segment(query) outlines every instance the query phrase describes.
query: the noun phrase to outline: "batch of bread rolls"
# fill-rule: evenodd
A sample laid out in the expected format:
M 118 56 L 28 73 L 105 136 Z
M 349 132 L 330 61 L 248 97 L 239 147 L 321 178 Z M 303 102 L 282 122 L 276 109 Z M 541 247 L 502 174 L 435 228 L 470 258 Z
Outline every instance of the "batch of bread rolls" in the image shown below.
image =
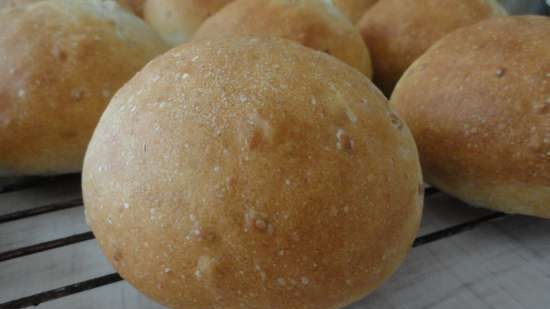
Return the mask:
M 539 16 L 510 17 L 495 0 L 133 0 L 0 0 L 0 176 L 54 175 L 81 171 L 86 217 L 105 254 L 122 276 L 144 294 L 170 308 L 201 309 L 338 309 L 364 297 L 383 283 L 405 259 L 419 226 L 423 204 L 424 181 L 471 205 L 550 219 L 550 18 Z

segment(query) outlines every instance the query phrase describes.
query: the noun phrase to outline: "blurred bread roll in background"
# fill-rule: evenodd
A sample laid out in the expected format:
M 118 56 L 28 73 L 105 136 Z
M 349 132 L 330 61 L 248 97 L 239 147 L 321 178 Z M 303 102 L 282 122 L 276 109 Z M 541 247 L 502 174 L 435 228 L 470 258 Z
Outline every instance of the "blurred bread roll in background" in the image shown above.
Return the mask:
M 328 0 L 333 1 L 336 6 L 348 17 L 353 24 L 357 23 L 363 14 L 379 0 Z
M 119 91 L 103 115 L 87 152 L 83 174 L 83 191 L 88 220 L 105 254 L 123 277 L 148 296 L 171 308 L 191 309 L 294 308 L 339 309 L 363 297 L 381 284 L 400 265 L 411 246 L 419 225 L 423 200 L 422 180 L 416 147 L 409 130 L 390 109 L 386 99 L 364 75 L 333 57 L 283 39 L 242 37 L 180 45 L 154 60 Z
M 550 18 L 543 16 L 495 18 L 457 31 L 446 37 L 414 63 L 398 84 L 392 97 L 391 103 L 410 126 L 418 145 L 426 179 L 431 184 L 471 204 L 511 213 L 524 214 L 550 218 L 550 39 Z
M 432 45 L 447 34 L 461 27 L 471 25 L 491 17 L 506 15 L 504 9 L 494 0 L 416 0 L 412 1 L 392 0 L 380 0 L 362 17 L 358 25 L 361 33 L 370 50 L 375 73 L 374 81 L 388 97 L 399 79 L 408 67 Z
M 146 0 L 144 16 L 146 21 L 161 34 L 164 39 L 171 44 L 175 45 L 189 41 L 195 32 L 206 19 L 215 13 L 232 0 Z
M 139 19 L 121 8 L 114 1 L 86 0 L 51 0 L 38 2 L 21 8 L 0 10 L 0 175 L 56 174 L 80 171 L 85 150 L 97 121 L 113 94 L 145 64 L 167 48 L 159 36 Z
M 370 77 L 372 76 L 372 70 L 369 52 L 358 32 L 345 16 L 331 2 L 312 0 L 283 1 L 277 0 L 238 0 L 231 3 L 203 23 L 195 35 L 194 40 L 224 38 L 234 36 L 276 36 L 298 42 L 307 47 L 325 52 L 345 62 Z

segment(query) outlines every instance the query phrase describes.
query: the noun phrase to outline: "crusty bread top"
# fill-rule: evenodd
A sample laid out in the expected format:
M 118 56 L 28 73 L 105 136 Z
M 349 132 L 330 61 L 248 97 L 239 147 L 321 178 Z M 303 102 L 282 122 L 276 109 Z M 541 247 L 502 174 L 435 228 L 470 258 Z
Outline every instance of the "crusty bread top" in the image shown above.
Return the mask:
M 550 39 L 550 17 L 527 16 L 495 18 L 456 31 L 439 42 L 414 63 L 397 86 L 391 101 L 410 126 L 416 138 L 427 177 L 435 177 L 444 181 L 459 180 L 488 185 L 517 184 L 550 187 Z
M 384 97 L 365 76 L 335 58 L 288 41 L 274 38 L 238 38 L 184 44 L 155 59 L 116 94 L 99 123 L 86 156 L 83 178 L 84 198 L 90 224 L 103 250 L 123 277 L 149 296 L 173 308 L 200 309 L 224 308 L 303 309 L 309 308 L 326 309 L 339 308 L 362 297 L 376 287 L 396 269 L 410 247 L 419 224 L 423 200 L 420 168 L 414 142 L 407 128 L 391 111 Z
M 20 174 L 47 174 L 80 171 L 85 148 L 101 113 L 116 90 L 120 87 L 149 60 L 167 48 L 158 35 L 140 20 L 111 1 L 85 0 L 53 0 L 39 2 L 22 7 L 2 10 L 0 16 L 0 172 Z
M 374 82 L 389 96 L 398 80 L 408 67 L 432 45 L 447 34 L 461 27 L 471 25 L 490 17 L 506 15 L 504 9 L 494 0 L 413 0 L 409 1 L 397 0 L 379 0 L 371 9 L 367 11 L 358 24 L 361 33 L 371 52 L 375 73 Z
M 233 36 L 277 36 L 298 42 L 308 47 L 328 53 L 345 62 L 370 77 L 372 73 L 371 61 L 368 50 L 356 29 L 343 14 L 331 1 L 307 0 L 290 1 L 286 0 L 238 0 L 229 4 L 216 14 L 204 22 L 195 35 L 194 40 L 222 38 Z

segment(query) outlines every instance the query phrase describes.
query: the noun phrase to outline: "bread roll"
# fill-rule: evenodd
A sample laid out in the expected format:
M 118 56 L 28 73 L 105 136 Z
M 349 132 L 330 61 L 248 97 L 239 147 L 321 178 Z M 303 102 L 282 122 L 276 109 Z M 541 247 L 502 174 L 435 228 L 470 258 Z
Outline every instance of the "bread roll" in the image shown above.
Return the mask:
M 357 23 L 363 14 L 379 0 L 331 0 L 350 20 L 353 24 Z
M 471 25 L 491 17 L 505 15 L 506 13 L 495 0 L 416 0 L 412 1 L 392 0 L 381 0 L 367 11 L 358 24 L 361 33 L 371 52 L 375 74 L 374 81 L 383 91 L 386 95 L 390 96 L 395 85 L 407 68 L 433 44 L 447 34 L 461 27 Z
M 147 62 L 166 48 L 162 40 L 140 20 L 119 7 L 115 2 L 95 0 L 50 0 L 27 5 L 22 8 L 5 9 L 0 12 L 0 175 L 56 174 L 80 171 L 86 146 L 101 114 L 115 91 L 120 87 Z
M 147 0 L 145 4 L 145 19 L 151 25 L 161 34 L 166 41 L 173 45 L 175 45 L 189 41 L 194 33 L 204 21 L 232 0 Z
M 120 5 L 129 9 L 136 15 L 140 17 L 143 17 L 144 6 L 145 0 L 117 0 L 117 1 Z
M 228 5 L 219 12 L 210 18 L 200 27 L 195 36 L 194 40 L 223 38 L 231 36 L 277 36 L 298 42 L 308 47 L 326 52 L 347 63 L 370 77 L 372 76 L 372 68 L 368 50 L 354 26 L 347 19 L 331 2 L 315 0 L 282 1 L 278 0 L 237 0 Z
M 550 40 L 550 17 L 509 17 L 489 20 L 477 25 L 458 30 L 441 41 L 418 60 L 407 72 L 397 86 L 391 101 L 411 127 L 418 144 L 427 181 L 441 189 L 471 204 L 507 212 L 531 215 L 550 218 Z
M 418 227 L 422 208 L 421 174 L 415 145 L 408 129 L 392 112 L 383 96 L 365 76 L 334 58 L 283 39 L 242 37 L 182 45 L 153 61 L 117 93 L 99 123 L 87 153 L 83 175 L 83 191 L 88 220 L 105 254 L 124 278 L 148 296 L 171 308 L 200 309 L 281 308 L 304 309 L 308 308 L 325 309 L 339 308 L 361 298 L 381 284 L 402 261 L 410 247 Z

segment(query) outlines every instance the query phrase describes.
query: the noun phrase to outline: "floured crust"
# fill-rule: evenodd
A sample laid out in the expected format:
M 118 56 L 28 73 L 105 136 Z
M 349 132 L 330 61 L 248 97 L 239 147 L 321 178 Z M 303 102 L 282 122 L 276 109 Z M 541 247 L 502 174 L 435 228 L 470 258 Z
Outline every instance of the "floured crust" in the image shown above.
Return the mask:
M 343 14 L 331 1 L 307 0 L 238 0 L 233 2 L 209 19 L 202 25 L 194 36 L 194 40 L 224 38 L 234 36 L 276 36 L 298 42 L 307 47 L 325 52 L 345 62 L 370 77 L 372 76 L 372 68 L 369 52 L 356 29 Z
M 166 48 L 161 39 L 141 21 L 110 1 L 84 1 L 54 0 L 35 3 L 19 8 L 3 10 L 0 15 L 0 170 L 7 174 L 50 174 L 75 172 L 80 170 L 86 146 L 101 114 L 114 92 L 120 87 L 149 60 Z
M 384 97 L 362 74 L 330 56 L 282 39 L 239 38 L 231 40 L 203 41 L 181 46 L 154 60 L 117 93 L 100 122 L 87 152 L 83 177 L 84 200 L 90 224 L 104 252 L 124 278 L 150 297 L 172 308 L 195 308 L 332 309 L 348 304 L 368 294 L 395 270 L 408 252 L 419 225 L 423 201 L 419 163 L 414 142 L 406 126 L 391 112 Z
M 391 0 L 379 0 L 371 9 L 367 11 L 358 24 L 361 33 L 371 52 L 375 74 L 374 81 L 383 91 L 386 95 L 390 96 L 397 82 L 408 67 L 432 45 L 447 34 L 459 28 L 470 25 L 491 17 L 502 16 L 506 14 L 503 8 L 494 0 L 417 0 L 413 1 Z
M 392 103 L 409 124 L 418 143 L 426 178 L 435 185 L 460 198 L 478 205 L 508 212 L 550 217 L 550 41 L 542 39 L 550 36 L 550 18 L 534 16 L 492 19 L 454 32 L 432 48 L 411 67 L 397 86 L 392 99 Z

